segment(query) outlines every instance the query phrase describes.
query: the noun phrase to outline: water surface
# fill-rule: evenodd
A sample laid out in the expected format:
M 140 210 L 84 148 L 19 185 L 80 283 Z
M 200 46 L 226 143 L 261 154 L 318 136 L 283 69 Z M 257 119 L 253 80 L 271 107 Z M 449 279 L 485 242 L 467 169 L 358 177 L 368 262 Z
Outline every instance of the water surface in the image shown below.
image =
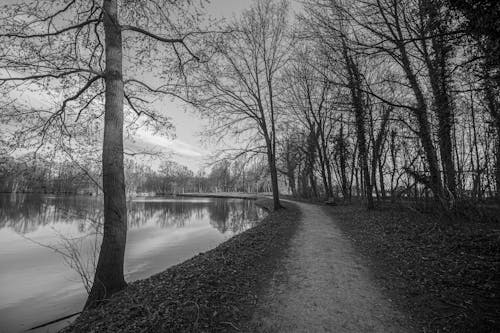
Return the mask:
M 0 332 L 18 332 L 81 310 L 86 298 L 85 288 L 77 271 L 69 265 L 76 263 L 60 253 L 77 252 L 81 270 L 92 270 L 93 262 L 97 257 L 94 250 L 100 247 L 100 224 L 102 220 L 102 198 L 83 196 L 15 195 L 0 194 Z M 126 281 L 132 281 L 150 276 L 199 253 L 215 247 L 232 236 L 254 225 L 265 213 L 250 200 L 206 198 L 146 198 L 134 198 L 128 204 L 128 216 L 129 228 L 125 258 Z M 67 321 L 38 330 L 40 332 L 53 332 L 64 326 Z

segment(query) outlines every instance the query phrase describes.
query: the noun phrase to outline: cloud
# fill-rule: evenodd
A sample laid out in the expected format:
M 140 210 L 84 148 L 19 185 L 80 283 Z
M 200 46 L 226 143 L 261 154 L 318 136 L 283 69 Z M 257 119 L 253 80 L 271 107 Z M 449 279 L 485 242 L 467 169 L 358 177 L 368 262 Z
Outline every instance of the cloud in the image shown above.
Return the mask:
M 164 137 L 152 134 L 144 130 L 140 130 L 134 135 L 133 139 L 136 145 L 142 146 L 144 148 L 150 147 L 154 149 L 158 149 L 159 148 L 171 153 L 184 157 L 191 158 L 202 158 L 206 156 L 206 153 L 199 148 L 181 140 L 177 139 L 168 139 Z

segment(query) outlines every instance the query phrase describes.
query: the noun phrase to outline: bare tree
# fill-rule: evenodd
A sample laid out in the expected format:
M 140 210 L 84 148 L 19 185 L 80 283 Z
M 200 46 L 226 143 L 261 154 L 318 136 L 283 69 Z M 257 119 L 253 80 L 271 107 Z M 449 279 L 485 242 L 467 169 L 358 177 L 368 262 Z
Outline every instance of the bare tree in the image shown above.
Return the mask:
M 201 88 L 197 90 L 197 97 L 193 104 L 205 116 L 213 120 L 212 135 L 219 137 L 229 136 L 241 138 L 249 143 L 243 152 L 262 153 L 266 154 L 271 180 L 275 210 L 280 208 L 276 159 L 278 130 L 277 125 L 280 112 L 276 97 L 280 72 L 286 62 L 291 44 L 287 29 L 288 5 L 286 1 L 261 0 L 255 2 L 249 10 L 245 11 L 240 19 L 228 28 L 232 33 L 222 36 L 215 46 L 217 53 L 200 70 L 196 82 Z
M 332 139 L 335 119 L 335 115 L 332 111 L 332 94 L 336 93 L 331 84 L 330 80 L 318 71 L 314 66 L 320 66 L 325 67 L 319 54 L 310 51 L 315 45 L 303 43 L 304 45 L 296 46 L 297 51 L 295 53 L 292 60 L 288 65 L 285 74 L 287 78 L 286 83 L 286 88 L 282 98 L 290 115 L 310 133 L 317 138 L 312 142 L 316 145 L 315 150 L 319 160 L 319 169 L 326 198 L 333 198 L 332 169 L 331 154 L 329 144 Z
M 301 16 L 298 38 L 302 42 L 295 45 L 300 53 L 306 44 L 307 54 L 306 61 L 290 61 L 286 73 L 286 92 L 283 96 L 287 111 L 295 120 L 296 131 L 305 137 L 297 167 L 299 188 L 306 188 L 308 182 L 314 191 L 317 180 L 321 180 L 326 191 L 329 186 L 327 173 L 329 160 L 344 197 L 348 196 L 349 182 L 347 172 L 351 171 L 350 178 L 365 197 L 371 195 L 372 187 L 379 199 L 384 199 L 387 187 L 392 199 L 403 196 L 434 200 L 447 210 L 459 208 L 456 202 L 469 196 L 486 198 L 493 195 L 498 187 L 498 150 L 498 117 L 499 111 L 496 60 L 492 59 L 495 37 L 482 29 L 469 34 L 475 39 L 465 37 L 459 21 L 455 20 L 446 2 L 439 0 L 365 0 L 354 2 L 339 0 L 305 1 L 305 15 Z M 320 113 L 317 102 L 326 83 L 325 119 L 317 118 Z M 324 127 L 339 135 L 323 140 L 321 133 Z M 477 6 L 482 10 L 497 7 L 483 3 Z M 469 24 L 477 24 L 472 13 L 468 13 Z M 470 1 L 462 1 L 467 10 L 472 9 Z M 488 140 L 495 143 L 493 148 L 487 144 Z M 313 103 L 308 104 L 308 93 Z
M 450 15 L 442 0 L 427 0 L 419 3 L 419 9 L 420 19 L 414 30 L 419 32 L 415 37 L 418 38 L 421 47 L 418 49 L 422 55 L 428 71 L 429 80 L 433 96 L 434 108 L 437 115 L 438 123 L 438 129 L 439 147 L 443 172 L 444 183 L 447 187 L 447 189 L 453 196 L 457 196 L 456 174 L 453 154 L 452 131 L 454 116 L 454 112 L 451 91 L 451 82 L 450 63 L 453 47 L 450 38 L 451 36 L 449 27 Z
M 372 180 L 370 176 L 368 158 L 368 150 L 366 136 L 366 127 L 365 123 L 367 114 L 365 106 L 361 75 L 358 64 L 351 54 L 345 43 L 343 43 L 343 50 L 346 69 L 348 76 L 348 86 L 351 93 L 352 102 L 355 115 L 356 130 L 361 168 L 364 184 L 365 195 L 366 195 L 368 208 L 371 209 L 374 207 L 373 198 L 373 189 Z
M 0 41 L 3 46 L 0 61 L 0 83 L 5 97 L 20 102 L 19 92 L 28 89 L 37 91 L 40 99 L 54 100 L 53 106 L 13 103 L 7 108 L 14 125 L 17 129 L 18 141 L 39 142 L 38 148 L 45 144 L 73 147 L 77 134 L 94 135 L 103 128 L 102 153 L 102 167 L 104 202 L 104 216 L 103 239 L 92 288 L 85 308 L 90 308 L 126 286 L 123 270 L 127 225 L 123 156 L 124 123 L 127 119 L 127 127 L 141 125 L 152 126 L 164 133 L 172 128 L 167 116 L 149 107 L 153 95 L 157 93 L 175 95 L 175 90 L 179 85 L 177 73 L 188 61 L 200 59 L 188 46 L 189 40 L 198 36 L 196 13 L 190 13 L 191 4 L 164 0 L 142 1 L 97 0 L 87 1 L 79 0 L 57 1 L 44 0 L 8 5 L 1 17 Z M 31 118 L 24 124 L 26 117 Z

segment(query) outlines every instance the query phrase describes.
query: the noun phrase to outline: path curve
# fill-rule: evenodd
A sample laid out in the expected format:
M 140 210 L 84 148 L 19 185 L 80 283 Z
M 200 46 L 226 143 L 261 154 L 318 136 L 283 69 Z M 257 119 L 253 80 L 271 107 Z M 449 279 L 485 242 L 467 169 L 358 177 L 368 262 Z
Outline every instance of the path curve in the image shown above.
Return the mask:
M 298 231 L 291 241 L 290 248 L 264 294 L 259 301 L 251 323 L 253 332 L 384 332 L 410 332 L 406 319 L 401 313 L 395 310 L 390 300 L 385 297 L 369 278 L 370 274 L 363 261 L 356 253 L 350 241 L 343 235 L 330 216 L 326 214 L 320 206 L 301 203 L 296 203 L 302 211 L 303 215 Z

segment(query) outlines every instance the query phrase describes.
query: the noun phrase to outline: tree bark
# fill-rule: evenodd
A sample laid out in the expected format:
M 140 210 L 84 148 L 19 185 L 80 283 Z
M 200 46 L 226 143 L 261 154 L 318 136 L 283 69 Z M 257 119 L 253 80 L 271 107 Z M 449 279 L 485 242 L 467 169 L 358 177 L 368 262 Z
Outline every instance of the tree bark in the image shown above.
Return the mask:
M 491 117 L 497 133 L 497 137 L 495 151 L 495 155 L 496 159 L 494 171 L 495 175 L 495 180 L 496 190 L 495 195 L 499 203 L 500 201 L 500 103 L 495 93 L 494 85 L 495 84 L 490 75 L 490 70 L 487 64 L 484 64 L 483 71 L 484 79 L 483 83 L 484 83 L 486 103 Z
M 432 189 L 434 196 L 438 201 L 442 202 L 444 196 L 439 167 L 437 155 L 432 140 L 432 136 L 427 111 L 427 105 L 422 90 L 414 73 L 411 67 L 409 58 L 404 45 L 400 42 L 397 44 L 401 54 L 401 60 L 404 71 L 416 98 L 417 104 L 413 111 L 419 126 L 419 137 L 424 150 L 429 169 L 430 177 L 427 185 Z
M 287 174 L 288 179 L 289 183 L 290 191 L 291 189 L 292 195 L 293 197 L 297 197 L 297 194 L 295 176 L 294 171 L 289 171 Z
M 343 124 L 343 117 L 341 114 L 340 125 L 340 130 L 338 140 L 339 159 L 341 179 L 341 185 L 342 193 L 344 200 L 348 199 L 350 196 L 350 192 L 348 187 L 347 172 L 346 150 L 344 137 Z
M 316 148 L 318 153 L 319 162 L 320 166 L 320 172 L 323 185 L 326 197 L 329 198 L 330 196 L 329 185 L 327 176 L 325 163 L 324 152 L 319 141 L 320 136 L 319 134 L 320 130 L 318 128 L 318 133 L 315 137 Z
M 104 0 L 103 5 L 104 18 L 106 66 L 105 77 L 105 120 L 102 162 L 104 202 L 104 215 L 103 238 L 93 284 L 89 296 L 85 305 L 85 309 L 93 308 L 114 293 L 123 289 L 126 285 L 123 272 L 127 227 L 127 215 L 125 189 L 123 155 L 123 102 L 124 94 L 122 72 L 122 36 L 118 20 L 117 5 L 117 0 Z
M 346 46 L 344 43 L 344 58 L 346 62 L 346 69 L 348 73 L 349 88 L 351 93 L 352 101 L 355 114 L 356 131 L 359 150 L 359 157 L 363 182 L 363 192 L 366 196 L 368 209 L 372 209 L 374 207 L 373 196 L 373 191 L 368 162 L 368 157 L 365 127 L 365 111 L 363 105 L 361 85 L 361 78 L 359 72 L 358 66 L 349 54 Z
M 292 156 L 292 154 L 291 150 L 294 149 L 293 144 L 289 141 L 287 141 L 285 145 L 285 150 L 286 148 L 285 156 L 286 170 L 287 171 L 283 172 L 286 176 L 288 180 L 289 187 L 292 193 L 292 196 L 295 197 L 297 196 L 297 190 L 296 185 L 295 172 L 297 165 L 297 163 L 295 159 L 296 156 Z
M 282 208 L 279 197 L 278 179 L 277 170 L 275 159 L 275 157 L 273 153 L 271 148 L 271 144 L 269 142 L 267 150 L 268 149 L 267 155 L 269 167 L 271 178 L 271 183 L 273 198 L 273 209 L 276 210 Z
M 496 153 L 496 160 L 495 169 L 496 189 L 496 194 L 497 202 L 500 202 L 500 121 L 498 121 L 497 128 L 497 132 Z
M 455 196 L 457 191 L 456 174 L 453 153 L 453 142 L 451 133 L 453 121 L 453 111 L 449 88 L 449 78 L 448 60 L 451 49 L 451 45 L 446 41 L 444 36 L 448 32 L 445 26 L 444 18 L 440 16 L 439 12 L 441 8 L 439 2 L 427 0 L 422 3 L 422 16 L 427 20 L 429 32 L 435 35 L 430 40 L 433 53 L 429 53 L 426 39 L 421 39 L 423 57 L 427 66 L 434 102 L 435 111 L 438 121 L 438 128 L 439 148 L 443 170 L 443 181 L 451 195 Z
M 327 196 L 327 198 L 333 198 L 333 186 L 332 182 L 331 163 L 329 156 L 328 145 L 328 139 L 326 138 L 323 130 L 320 130 L 321 146 L 323 158 L 324 168 L 326 172 L 326 180 L 327 180 L 325 189 Z
M 382 199 L 385 199 L 386 197 L 386 193 L 384 179 L 384 163 L 385 165 L 386 158 L 384 158 L 384 162 L 382 159 L 379 159 L 378 167 L 379 175 L 380 188 L 380 192 Z M 383 155 L 386 156 L 386 154 Z

